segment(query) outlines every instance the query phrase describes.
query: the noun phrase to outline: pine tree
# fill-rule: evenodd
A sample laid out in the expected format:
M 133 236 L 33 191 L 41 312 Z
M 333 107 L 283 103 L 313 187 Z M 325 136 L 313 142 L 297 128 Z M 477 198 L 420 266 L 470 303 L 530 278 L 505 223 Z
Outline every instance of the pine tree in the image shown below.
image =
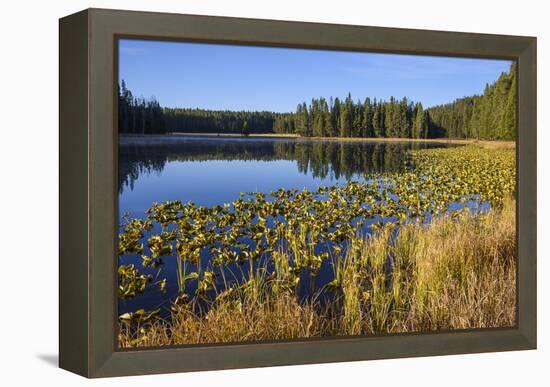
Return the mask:
M 399 137 L 399 119 L 398 106 L 394 97 L 392 96 L 390 99 L 389 103 L 385 105 L 385 132 L 388 137 Z
M 424 128 L 425 124 L 425 117 L 423 107 L 421 103 L 417 103 L 415 107 L 415 118 L 412 130 L 412 137 L 415 138 L 425 138 Z
M 349 93 L 345 101 L 341 106 L 340 117 L 340 137 L 350 137 L 351 135 L 353 123 L 353 102 Z
M 305 136 L 306 134 L 305 124 L 304 115 L 302 108 L 303 104 L 298 104 L 296 110 L 296 116 L 295 114 L 296 120 L 296 130 L 297 134 L 301 136 Z
M 250 130 L 249 125 L 247 120 L 246 119 L 243 123 L 241 134 L 244 136 L 249 136 L 250 132 Z
M 363 137 L 363 131 L 362 129 L 364 116 L 363 107 L 360 101 L 358 101 L 356 105 L 355 103 L 354 109 L 352 137 Z
M 327 99 L 321 98 L 320 103 L 320 109 L 322 125 L 322 136 L 330 136 L 330 134 L 331 128 L 330 130 L 331 122 L 330 111 L 329 106 L 326 100 Z
M 382 102 L 376 103 L 376 99 L 374 102 L 375 109 L 373 115 L 373 120 L 372 120 L 374 135 L 377 137 L 387 137 L 385 128 L 387 123 L 385 123 L 387 118 L 385 105 Z
M 411 115 L 409 112 L 409 106 L 408 101 L 405 96 L 400 102 L 397 108 L 397 118 L 396 122 L 397 130 L 397 136 L 404 138 L 411 138 L 411 124 L 410 126 Z
M 340 129 L 341 131 L 340 124 L 340 113 L 342 108 L 341 105 L 340 101 L 338 97 L 335 97 L 333 107 L 331 111 L 331 116 L 332 136 L 336 137 L 340 135 Z
M 362 123 L 363 133 L 363 137 L 374 137 L 374 133 L 372 123 L 373 119 L 373 115 L 372 106 L 369 99 L 368 96 L 365 100 L 363 107 L 363 119 Z
M 503 123 L 503 134 L 502 138 L 506 140 L 511 140 L 515 138 L 516 126 L 517 93 L 516 74 L 516 67 L 514 62 L 510 71 L 510 86 L 508 92 Z

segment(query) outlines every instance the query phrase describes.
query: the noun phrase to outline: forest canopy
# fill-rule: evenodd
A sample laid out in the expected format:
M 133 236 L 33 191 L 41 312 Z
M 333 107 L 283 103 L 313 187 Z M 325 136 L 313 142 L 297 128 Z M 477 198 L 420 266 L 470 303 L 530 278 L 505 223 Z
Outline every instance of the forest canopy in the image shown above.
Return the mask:
M 135 97 L 122 79 L 118 92 L 119 132 L 135 134 L 156 134 L 182 132 L 189 133 L 228 133 L 232 134 L 269 133 L 295 134 L 306 137 L 417 138 L 469 138 L 493 140 L 514 140 L 516 124 L 516 67 L 514 63 L 508 72 L 503 72 L 493 84 L 486 84 L 484 94 L 460 98 L 446 104 L 426 108 L 419 102 L 412 101 L 405 97 L 399 100 L 392 96 L 388 101 L 368 98 L 354 101 L 350 93 L 344 98 L 313 98 L 308 105 L 305 101 L 298 104 L 295 112 L 281 113 L 266 111 L 245 111 L 211 110 L 195 108 L 176 108 L 162 107 L 154 97 L 148 99 Z

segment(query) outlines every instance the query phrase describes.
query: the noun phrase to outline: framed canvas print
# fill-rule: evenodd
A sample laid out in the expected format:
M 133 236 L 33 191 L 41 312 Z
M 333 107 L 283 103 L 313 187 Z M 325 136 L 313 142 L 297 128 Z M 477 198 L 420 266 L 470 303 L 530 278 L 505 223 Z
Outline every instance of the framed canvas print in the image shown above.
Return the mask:
M 536 39 L 525 37 L 91 9 L 60 19 L 60 367 L 90 377 L 529 349 L 536 348 Z

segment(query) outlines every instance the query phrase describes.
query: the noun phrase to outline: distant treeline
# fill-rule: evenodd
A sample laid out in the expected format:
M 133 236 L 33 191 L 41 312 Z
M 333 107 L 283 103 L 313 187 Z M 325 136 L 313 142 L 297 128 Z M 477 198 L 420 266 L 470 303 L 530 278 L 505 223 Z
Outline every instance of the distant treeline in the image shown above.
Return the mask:
M 296 113 L 281 116 L 275 121 L 273 130 L 277 133 L 292 133 L 307 137 L 313 136 L 318 137 L 385 137 L 422 138 L 435 137 L 435 133 L 430 133 L 429 116 L 420 103 L 413 104 L 406 97 L 398 101 L 392 96 L 388 102 L 373 100 L 366 98 L 364 102 L 359 101 L 354 102 L 350 94 L 343 100 L 331 97 L 328 101 L 324 98 L 313 99 L 308 106 L 305 102 L 297 106 Z
M 424 109 L 421 103 L 415 103 L 405 98 L 398 100 L 393 97 L 386 101 L 367 98 L 363 101 L 354 101 L 349 93 L 345 99 L 333 98 L 313 98 L 309 105 L 305 102 L 299 104 L 294 113 L 278 113 L 266 111 L 228 111 L 184 108 L 162 108 L 155 98 L 147 99 L 134 97 L 123 81 L 119 89 L 119 132 L 124 133 L 149 134 L 174 132 L 247 134 L 254 133 L 279 133 L 296 134 L 306 137 L 350 137 L 437 138 L 466 138 L 511 140 L 515 138 L 516 112 L 516 70 L 513 64 L 508 74 L 504 73 L 491 85 L 487 84 L 483 95 L 460 98 L 451 103 Z
M 135 97 L 127 87 L 123 79 L 119 87 L 119 113 L 118 120 L 120 133 L 143 134 L 160 134 L 174 132 L 203 133 L 227 133 L 238 134 L 259 133 L 273 133 L 274 123 L 280 115 L 284 114 L 265 111 L 260 112 L 252 111 L 225 111 L 184 108 L 162 108 L 156 98 L 152 97 L 148 99 Z
M 251 132 L 256 133 L 273 133 L 274 123 L 279 114 L 266 111 L 254 112 L 256 111 L 225 111 L 198 109 L 180 108 L 164 108 L 164 115 L 167 131 L 172 132 L 199 133 L 225 133 L 238 134 Z

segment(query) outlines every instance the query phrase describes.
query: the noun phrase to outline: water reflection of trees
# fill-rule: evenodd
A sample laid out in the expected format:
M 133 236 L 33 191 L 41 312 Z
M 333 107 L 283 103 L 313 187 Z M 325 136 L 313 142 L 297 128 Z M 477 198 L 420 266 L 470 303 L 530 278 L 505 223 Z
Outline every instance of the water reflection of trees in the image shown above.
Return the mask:
M 310 173 L 315 177 L 324 178 L 328 176 L 350 178 L 354 175 L 371 172 L 398 171 L 403 168 L 408 150 L 435 146 L 428 143 L 375 143 L 267 140 L 238 140 L 211 139 L 207 140 L 188 140 L 149 145 L 145 144 L 120 145 L 119 150 L 119 192 L 128 187 L 133 190 L 133 184 L 142 173 L 162 172 L 167 162 L 174 161 L 243 160 L 296 160 L 299 172 L 306 174 Z

